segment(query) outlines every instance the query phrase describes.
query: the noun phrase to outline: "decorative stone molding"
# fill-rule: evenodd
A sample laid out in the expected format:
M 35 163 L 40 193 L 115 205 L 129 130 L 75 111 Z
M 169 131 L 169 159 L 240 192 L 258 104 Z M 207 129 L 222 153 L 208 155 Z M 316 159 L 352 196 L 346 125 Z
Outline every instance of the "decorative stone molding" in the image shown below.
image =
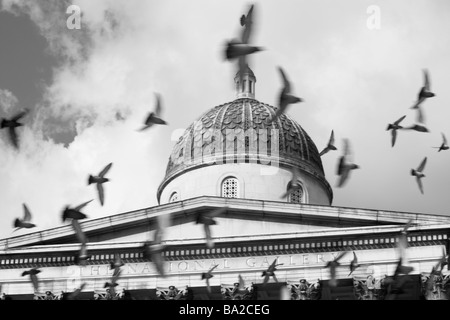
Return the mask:
M 184 289 L 179 289 L 174 286 L 170 286 L 167 288 L 156 288 L 156 293 L 157 299 L 162 300 L 193 300 L 193 291 L 187 286 L 186 285 Z
M 439 272 L 432 274 L 422 274 L 422 292 L 426 300 L 450 300 L 450 274 L 445 275 Z
M 386 296 L 386 286 L 384 281 L 386 277 L 379 278 L 375 278 L 371 275 L 368 275 L 366 279 L 354 278 L 355 295 L 358 300 L 384 300 Z
M 319 300 L 321 297 L 321 288 L 319 279 L 313 282 L 309 282 L 305 279 L 301 279 L 299 282 L 287 281 L 287 287 L 289 291 L 291 296 L 291 300 Z
M 250 285 L 239 288 L 239 283 L 234 283 L 233 285 L 229 284 L 221 284 L 221 293 L 224 301 L 225 300 L 256 300 L 257 298 L 256 288 L 252 282 Z

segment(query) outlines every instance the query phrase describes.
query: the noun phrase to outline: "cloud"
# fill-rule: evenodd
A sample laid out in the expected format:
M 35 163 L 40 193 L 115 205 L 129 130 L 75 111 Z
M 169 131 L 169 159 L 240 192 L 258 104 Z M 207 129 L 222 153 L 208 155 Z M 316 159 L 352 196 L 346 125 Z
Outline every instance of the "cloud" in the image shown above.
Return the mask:
M 11 92 L 9 90 L 3 89 L 0 88 L 0 107 L 3 112 L 8 112 L 17 105 L 18 101 L 17 97 Z

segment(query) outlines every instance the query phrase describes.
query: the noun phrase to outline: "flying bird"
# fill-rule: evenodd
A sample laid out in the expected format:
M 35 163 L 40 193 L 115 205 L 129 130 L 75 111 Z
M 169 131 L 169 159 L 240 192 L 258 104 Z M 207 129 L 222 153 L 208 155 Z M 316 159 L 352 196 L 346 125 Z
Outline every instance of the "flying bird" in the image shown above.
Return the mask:
M 80 249 L 78 253 L 75 257 L 74 261 L 76 265 L 80 265 L 85 266 L 87 262 L 86 261 L 92 256 L 88 254 L 87 247 L 87 238 L 85 234 L 82 230 L 78 220 L 76 219 L 72 219 L 71 223 L 78 241 L 79 241 L 81 245 Z
M 249 10 L 246 16 L 242 15 L 240 19 L 240 23 L 244 28 L 244 30 L 242 36 L 242 43 L 244 43 L 248 44 L 250 39 L 250 36 L 252 32 L 253 22 L 253 13 L 254 5 L 251 5 Z
M 76 265 L 85 266 L 87 265 L 87 260 L 90 259 L 91 255 L 88 254 L 87 245 L 85 244 L 81 244 L 80 250 L 78 253 L 75 257 L 74 262 Z
M 425 122 L 425 118 L 424 113 L 421 107 L 419 106 L 418 105 L 417 110 L 416 123 L 408 127 L 405 127 L 402 129 L 407 130 L 412 130 L 425 133 L 429 132 L 429 129 L 426 127 Z
M 229 207 L 222 207 L 224 208 L 219 208 L 212 211 L 213 212 L 205 213 L 206 214 L 201 213 L 197 215 L 196 224 L 201 224 L 203 225 L 206 241 L 207 248 L 211 248 L 210 249 L 214 247 L 214 243 L 212 239 L 211 231 L 210 227 L 217 224 L 217 222 L 213 219 L 216 217 L 226 212 L 228 208 Z
M 86 285 L 86 283 L 82 283 L 80 287 L 75 290 L 71 293 L 64 293 L 62 297 L 62 300 L 75 300 L 79 295 Z
M 89 175 L 88 181 L 88 185 L 95 183 L 97 187 L 100 202 L 103 207 L 104 201 L 104 194 L 103 183 L 107 182 L 110 180 L 107 178 L 105 178 L 106 173 L 109 171 L 112 166 L 112 163 L 110 163 L 98 174 L 100 175 L 96 176 Z
M 387 131 L 391 130 L 392 139 L 391 140 L 392 147 L 394 146 L 396 141 L 397 135 L 397 130 L 403 128 L 400 124 L 406 116 L 407 115 L 404 115 L 392 124 L 388 124 Z
M 202 280 L 206 280 L 207 290 L 210 294 L 211 293 L 210 282 L 209 284 L 209 279 L 213 277 L 212 272 L 214 269 L 218 267 L 218 264 L 217 264 L 213 266 L 208 272 L 204 273 L 201 274 L 201 278 Z
M 337 150 L 337 149 L 334 144 L 335 142 L 334 134 L 334 130 L 333 129 L 330 138 L 326 147 L 320 152 L 319 156 L 321 156 L 333 150 Z
M 299 181 L 300 176 L 297 168 L 295 167 L 291 168 L 292 176 L 291 180 L 288 185 L 287 191 L 281 197 L 282 199 L 287 197 L 288 196 L 293 192 L 302 188 L 301 185 Z
M 159 226 L 155 231 L 154 237 L 154 241 L 149 241 L 144 244 L 143 249 L 145 258 L 150 260 L 154 263 L 156 268 L 158 272 L 161 276 L 165 277 L 165 272 L 163 266 L 164 258 L 162 254 L 166 248 L 166 244 L 162 244 L 162 239 L 163 231 Z
M 341 187 L 345 184 L 349 177 L 351 171 L 360 168 L 359 166 L 355 164 L 350 162 L 351 153 L 350 150 L 350 144 L 348 139 L 344 139 L 344 152 L 343 156 L 340 157 L 338 164 L 337 171 L 337 175 L 341 177 L 340 178 L 338 182 L 337 187 Z
M 14 227 L 17 228 L 15 231 L 21 228 L 31 228 L 36 227 L 36 225 L 30 222 L 32 217 L 31 218 L 31 214 L 26 204 L 23 204 L 24 214 L 24 215 L 23 219 L 16 218 L 14 222 Z
M 288 105 L 298 103 L 303 101 L 304 100 L 300 98 L 291 94 L 291 84 L 282 68 L 278 67 L 279 72 L 281 75 L 283 82 L 283 88 L 280 93 L 279 98 L 279 105 L 272 122 L 276 120 L 281 114 L 285 113 L 286 109 L 287 109 Z
M 394 274 L 394 278 L 395 278 L 400 275 L 406 275 L 413 271 L 413 267 L 407 266 L 405 266 L 402 264 L 403 260 L 404 259 L 400 258 L 397 264 Z
M 420 91 L 418 95 L 417 102 L 410 108 L 413 109 L 417 109 L 424 100 L 428 98 L 434 97 L 435 95 L 434 93 L 430 91 L 430 82 L 428 72 L 425 68 L 423 71 L 424 77 L 424 84 Z
M 17 127 L 23 126 L 23 124 L 19 122 L 20 119 L 26 115 L 29 111 L 30 110 L 26 109 L 25 110 L 18 113 L 13 117 L 11 119 L 7 119 L 3 118 L 2 119 L 0 123 L 0 129 L 7 128 L 9 129 L 9 135 L 11 143 L 18 149 L 19 147 L 19 141 L 16 130 Z
M 419 187 L 421 193 L 424 194 L 423 189 L 423 187 L 421 179 L 426 176 L 423 173 L 423 171 L 425 167 L 427 161 L 427 157 L 425 157 L 417 169 L 411 169 L 411 175 L 416 177 L 416 180 Z
M 63 210 L 62 219 L 64 221 L 69 218 L 72 219 L 78 220 L 87 218 L 87 216 L 79 210 L 83 209 L 87 204 L 88 204 L 93 201 L 93 199 L 91 200 L 86 202 L 74 208 L 71 208 L 68 206 Z
M 448 150 L 449 148 L 449 146 L 447 142 L 446 136 L 445 136 L 443 132 L 442 135 L 443 141 L 440 147 L 433 147 L 439 149 L 438 152 L 442 151 L 443 150 Z
M 331 280 L 330 278 L 329 282 L 330 286 L 335 286 L 337 285 L 336 274 L 336 268 L 340 265 L 339 260 L 348 252 L 346 251 L 342 251 L 344 252 L 340 252 L 333 260 L 327 262 L 326 266 L 324 267 L 329 268 Z
M 119 285 L 118 284 L 117 281 L 121 274 L 122 270 L 118 269 L 116 269 L 113 274 L 111 280 L 111 282 L 105 282 L 104 287 L 105 288 L 109 288 L 110 290 L 111 297 L 114 298 L 115 296 L 115 287 Z
M 275 272 L 277 269 L 276 267 L 280 265 L 283 265 L 283 263 L 279 264 L 275 263 L 277 262 L 277 259 L 275 259 L 265 272 L 263 270 L 261 277 L 264 277 L 264 285 L 266 285 L 269 280 L 270 277 L 272 276 L 275 281 L 278 282 L 277 278 L 276 277 Z
M 34 289 L 35 294 L 37 291 L 38 293 L 39 285 L 37 274 L 41 272 L 42 271 L 37 269 L 37 268 L 33 268 L 31 269 L 23 272 L 22 275 L 23 276 L 29 275 Z
M 165 120 L 161 119 L 162 107 L 161 97 L 160 94 L 155 93 L 156 101 L 156 106 L 155 111 L 150 113 L 147 117 L 145 121 L 145 126 L 138 131 L 143 131 L 153 126 L 154 125 L 167 125 L 167 123 Z
M 356 255 L 354 251 L 353 254 L 354 257 L 350 264 L 350 272 L 348 276 L 350 276 L 360 265 L 359 263 L 358 265 L 358 260 Z
M 116 252 L 114 259 L 114 261 L 110 262 L 110 269 L 115 269 L 113 270 L 121 269 L 119 268 L 125 265 L 125 264 L 122 260 L 119 254 L 117 253 Z

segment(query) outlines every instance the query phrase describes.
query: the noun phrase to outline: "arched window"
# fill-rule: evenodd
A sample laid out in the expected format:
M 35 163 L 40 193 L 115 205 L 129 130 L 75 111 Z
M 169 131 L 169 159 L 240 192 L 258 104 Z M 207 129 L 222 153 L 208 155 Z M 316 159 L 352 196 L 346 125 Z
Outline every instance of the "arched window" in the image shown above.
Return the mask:
M 169 203 L 178 201 L 179 199 L 179 197 L 177 192 L 173 192 L 170 197 L 169 199 Z
M 221 194 L 222 197 L 233 198 L 238 198 L 239 191 L 239 187 L 237 178 L 233 177 L 228 177 L 224 179 L 222 183 Z
M 300 183 L 301 182 L 298 182 L 298 186 L 295 189 L 295 190 L 290 193 L 288 197 L 288 202 L 293 203 L 304 203 L 304 192 L 303 188 Z M 290 181 L 286 189 L 290 189 L 291 187 L 291 183 Z

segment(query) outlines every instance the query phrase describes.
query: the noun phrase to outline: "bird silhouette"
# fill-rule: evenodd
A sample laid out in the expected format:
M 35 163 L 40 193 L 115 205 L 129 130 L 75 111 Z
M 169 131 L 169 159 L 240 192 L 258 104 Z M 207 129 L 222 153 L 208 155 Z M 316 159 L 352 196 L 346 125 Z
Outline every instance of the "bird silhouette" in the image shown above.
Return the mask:
M 71 208 L 68 206 L 63 210 L 62 219 L 64 221 L 69 218 L 79 220 L 87 218 L 87 216 L 79 210 L 83 209 L 87 204 L 88 204 L 94 200 L 92 199 L 74 208 Z
M 424 79 L 424 84 L 420 91 L 419 90 L 417 101 L 411 108 L 413 109 L 417 109 L 425 99 L 430 98 L 435 96 L 435 94 L 434 93 L 430 91 L 430 82 L 428 72 L 425 68 L 423 71 Z
M 343 256 L 348 252 L 346 251 L 342 251 L 344 252 L 340 252 L 333 260 L 327 262 L 326 266 L 324 267 L 329 268 L 330 276 L 329 285 L 334 287 L 335 286 L 337 285 L 336 274 L 336 268 L 340 265 L 339 260 L 341 260 Z
M 213 266 L 208 272 L 204 273 L 201 274 L 201 278 L 202 280 L 206 280 L 207 290 L 210 294 L 211 293 L 210 282 L 209 284 L 209 279 L 213 277 L 212 272 L 214 269 L 218 267 L 218 264 L 217 264 Z
M 417 169 L 411 169 L 411 175 L 416 177 L 416 180 L 421 193 L 424 194 L 422 182 L 421 178 L 425 177 L 425 174 L 423 172 L 424 169 L 427 161 L 427 157 L 425 157 L 422 161 Z
M 63 293 L 62 300 L 76 300 L 79 295 L 86 285 L 86 283 L 82 283 L 79 288 L 75 289 L 73 292 L 69 293 Z
M 267 270 L 263 271 L 261 277 L 264 277 L 264 286 L 266 285 L 269 280 L 270 276 L 271 278 L 272 276 L 276 283 L 278 281 L 276 277 L 275 272 L 277 269 L 276 267 L 280 265 L 283 265 L 283 263 L 277 264 L 277 260 L 276 258 L 268 268 Z
M 300 98 L 291 94 L 292 87 L 290 82 L 286 75 L 286 74 L 281 67 L 278 67 L 279 72 L 282 78 L 283 83 L 283 87 L 279 95 L 278 104 L 279 104 L 274 116 L 272 122 L 277 120 L 279 116 L 285 112 L 290 104 L 293 104 L 298 103 L 303 101 L 304 100 Z
M 403 265 L 403 259 L 401 256 L 399 260 L 398 260 L 396 268 L 394 274 L 394 280 L 397 276 L 402 275 L 406 275 L 412 272 L 413 271 L 413 267 Z
M 32 218 L 31 214 L 28 208 L 24 202 L 23 204 L 24 215 L 23 219 L 16 218 L 14 222 L 14 227 L 17 228 L 15 231 L 20 229 L 23 228 L 31 228 L 36 227 L 36 225 L 30 222 Z
M 298 169 L 295 167 L 294 166 L 291 170 L 292 174 L 292 177 L 289 183 L 288 184 L 286 193 L 285 193 L 280 197 L 283 199 L 290 195 L 293 192 L 302 188 L 301 185 L 301 183 L 299 181 L 300 175 Z
M 125 264 L 118 253 L 115 253 L 114 259 L 115 260 L 110 262 L 110 269 L 115 269 L 113 270 L 121 269 L 119 268 L 125 265 Z
M 214 243 L 212 239 L 211 226 L 217 224 L 216 220 L 214 220 L 214 218 L 221 215 L 227 211 L 228 207 L 222 207 L 224 208 L 219 208 L 207 213 L 200 213 L 197 215 L 196 224 L 202 224 L 203 226 L 207 248 L 211 248 L 210 249 L 214 247 Z
M 153 241 L 148 241 L 144 244 L 143 249 L 145 258 L 151 260 L 155 265 L 156 270 L 161 276 L 165 277 L 165 273 L 164 269 L 163 264 L 165 260 L 162 254 L 166 248 L 166 244 L 162 244 L 163 229 L 159 227 L 155 230 Z
M 167 123 L 165 120 L 161 119 L 162 107 L 162 101 L 160 94 L 156 93 L 155 94 L 156 100 L 156 104 L 155 111 L 150 113 L 149 114 L 146 119 L 144 123 L 145 126 L 140 129 L 139 131 L 143 131 L 148 129 L 154 125 L 167 125 Z
M 8 128 L 9 130 L 9 134 L 10 140 L 14 147 L 19 148 L 19 139 L 17 135 L 16 128 L 24 125 L 18 121 L 30 111 L 28 109 L 24 109 L 26 110 L 20 112 L 15 115 L 10 119 L 8 119 L 2 118 L 1 122 L 0 123 L 0 129 Z
M 391 130 L 391 137 L 392 135 L 391 141 L 392 147 L 394 146 L 396 141 L 397 135 L 397 130 L 403 128 L 400 124 L 406 116 L 407 115 L 404 115 L 392 124 L 388 124 L 387 131 Z
M 104 287 L 105 288 L 109 288 L 110 290 L 111 298 L 114 299 L 116 295 L 115 292 L 115 287 L 119 285 L 118 284 L 117 281 L 121 274 L 122 270 L 120 269 L 115 269 L 110 282 L 105 282 Z
M 337 149 L 334 144 L 335 142 L 334 134 L 334 130 L 333 129 L 330 138 L 326 147 L 320 152 L 319 156 L 321 156 L 333 150 L 337 150 Z
M 250 43 L 250 37 L 252 33 L 253 21 L 253 14 L 254 6 L 253 3 L 250 7 L 248 12 L 246 16 L 242 15 L 240 19 L 240 23 L 244 28 L 242 35 L 242 43 L 246 44 Z
M 419 132 L 425 133 L 429 132 L 429 130 L 426 126 L 425 123 L 425 119 L 424 112 L 420 106 L 418 106 L 417 109 L 416 123 L 411 125 L 412 126 L 404 127 L 403 130 L 413 130 Z
M 359 166 L 355 164 L 350 162 L 351 154 L 350 148 L 350 144 L 348 139 L 344 139 L 344 154 L 339 159 L 337 169 L 337 175 L 341 177 L 340 178 L 338 182 L 337 187 L 343 187 L 346 182 L 349 178 L 350 172 L 353 170 L 361 168 Z
M 445 150 L 448 150 L 449 148 L 449 146 L 447 142 L 446 135 L 445 137 L 444 133 L 440 133 L 442 134 L 443 141 L 440 147 L 433 147 L 438 149 L 438 152 Z
M 84 232 L 83 232 L 78 220 L 76 219 L 72 219 L 71 222 L 72 228 L 74 229 L 76 238 L 80 242 L 81 246 L 79 251 L 74 260 L 75 264 L 78 265 L 84 266 L 87 264 L 87 260 L 92 256 L 88 254 L 87 247 L 87 238 Z
M 106 173 L 109 171 L 112 166 L 112 163 L 110 163 L 98 174 L 100 175 L 96 176 L 89 175 L 88 181 L 88 185 L 95 183 L 97 187 L 100 202 L 103 207 L 104 201 L 104 194 L 103 183 L 107 182 L 110 180 L 107 178 L 105 178 Z
M 350 272 L 348 276 L 350 276 L 360 265 L 359 263 L 358 265 L 358 260 L 356 255 L 354 251 L 353 254 L 354 257 L 350 264 Z
M 42 271 L 36 268 L 32 268 L 32 269 L 25 271 L 23 271 L 22 276 L 24 276 L 29 275 L 34 289 L 34 293 L 37 293 L 39 288 L 39 283 L 37 275 L 38 274 Z

